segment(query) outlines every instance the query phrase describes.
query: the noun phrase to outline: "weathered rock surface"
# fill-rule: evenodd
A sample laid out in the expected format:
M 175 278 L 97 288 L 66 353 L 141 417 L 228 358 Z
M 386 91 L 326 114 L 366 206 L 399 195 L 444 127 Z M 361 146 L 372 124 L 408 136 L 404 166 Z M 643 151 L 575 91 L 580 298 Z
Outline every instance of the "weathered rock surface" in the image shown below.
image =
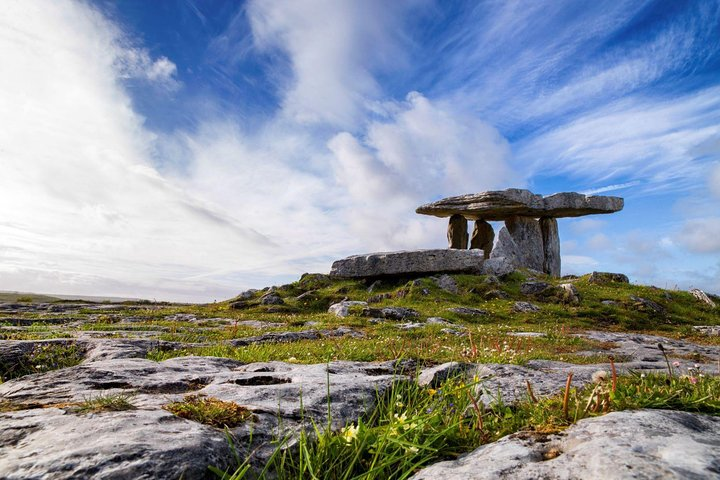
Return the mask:
M 704 303 L 714 309 L 716 306 L 715 302 L 711 299 L 709 297 L 706 293 L 699 289 L 694 288 L 690 290 L 690 293 L 697 299 L 701 302 Z
M 470 249 L 483 249 L 485 259 L 489 259 L 493 247 L 494 237 L 494 231 L 491 225 L 486 220 L 475 220 L 474 227 L 470 243 Z
M 367 308 L 363 309 L 362 314 L 363 316 L 368 317 L 396 320 L 403 320 L 407 318 L 418 318 L 420 313 L 413 309 L 400 307 L 386 307 L 384 308 Z
M 117 359 L 98 361 L 40 375 L 33 375 L 0 384 L 0 400 L 28 409 L 0 413 L 0 477 L 9 479 L 44 478 L 211 478 L 206 466 L 229 467 L 232 457 L 225 434 L 222 430 L 177 417 L 160 408 L 169 402 L 179 400 L 187 393 L 209 396 L 245 406 L 254 413 L 254 420 L 230 429 L 242 456 L 257 448 L 255 461 L 261 465 L 275 446 L 266 444 L 273 435 L 311 427 L 311 421 L 324 426 L 327 417 L 329 381 L 331 411 L 334 429 L 355 420 L 375 404 L 376 397 L 401 377 L 393 374 L 398 370 L 392 363 L 376 364 L 341 362 L 318 365 L 295 365 L 275 362 L 244 365 L 233 360 L 208 357 L 181 357 L 158 363 L 143 359 Z M 119 393 L 133 394 L 131 401 L 137 409 L 119 412 L 103 412 L 83 415 L 73 412 L 71 404 L 99 396 Z
M 517 248 L 516 257 L 521 266 L 539 271 L 543 271 L 544 265 L 544 253 L 542 239 L 542 234 L 539 222 L 533 218 L 525 217 L 510 217 L 505 222 L 508 232 L 512 238 Z
M 507 227 L 503 226 L 498 233 L 498 240 L 494 248 L 491 253 L 491 259 L 502 258 L 513 265 L 515 267 L 519 267 L 520 263 L 518 247 L 515 243 L 512 237 L 508 231 Z
M 439 249 L 437 250 L 424 250 L 376 253 L 352 256 L 345 259 L 335 261 L 332 266 L 330 276 L 342 278 L 369 278 L 399 275 L 418 275 L 434 273 L 482 273 L 484 258 L 482 250 Z
M 468 245 L 467 219 L 461 215 L 451 215 L 449 222 L 447 236 L 449 248 L 454 249 L 460 249 L 462 250 L 467 249 Z
M 460 315 L 469 316 L 482 316 L 489 315 L 487 311 L 482 309 L 466 307 L 454 307 L 447 310 Z
M 328 313 L 332 313 L 341 318 L 347 317 L 350 313 L 349 311 L 351 307 L 363 308 L 367 307 L 369 303 L 362 301 L 349 301 L 345 300 L 334 304 L 329 307 Z
M 518 301 L 513 304 L 513 311 L 523 313 L 536 312 L 540 311 L 540 307 L 534 304 L 527 302 Z
M 483 446 L 456 461 L 441 462 L 423 469 L 411 478 L 415 480 L 433 480 L 441 478 L 447 480 L 514 479 L 543 479 L 550 480 L 590 478 L 605 479 L 703 478 L 720 478 L 720 418 L 684 412 L 657 410 L 618 411 L 601 417 L 582 420 L 560 434 L 546 436 L 521 433 L 510 435 L 494 443 Z
M 593 271 L 588 280 L 589 283 L 601 284 L 613 282 L 620 283 L 629 283 L 629 279 L 626 275 L 619 273 L 601 272 Z
M 447 292 L 453 294 L 458 294 L 458 287 L 456 282 L 452 276 L 446 274 L 438 277 L 432 278 L 438 287 Z
M 554 277 L 560 277 L 561 273 L 561 268 L 560 245 L 557 219 L 548 217 L 544 217 L 539 220 L 542 237 L 544 258 L 543 263 L 543 271 L 548 274 Z
M 562 294 L 565 303 L 576 304 L 580 302 L 580 297 L 579 293 L 577 289 L 573 284 L 569 283 L 558 284 L 558 288 Z
M 552 286 L 546 282 L 533 281 L 529 281 L 521 284 L 520 288 L 520 292 L 525 295 L 537 295 L 542 293 Z
M 504 220 L 511 216 L 544 217 L 574 217 L 592 214 L 604 214 L 616 212 L 623 209 L 624 202 L 622 198 L 606 196 L 587 196 L 573 192 L 556 194 L 544 197 L 523 189 L 508 189 L 500 191 L 491 191 L 446 198 L 438 201 L 420 206 L 416 209 L 416 213 L 442 217 L 446 217 L 456 214 L 462 215 L 469 219 Z

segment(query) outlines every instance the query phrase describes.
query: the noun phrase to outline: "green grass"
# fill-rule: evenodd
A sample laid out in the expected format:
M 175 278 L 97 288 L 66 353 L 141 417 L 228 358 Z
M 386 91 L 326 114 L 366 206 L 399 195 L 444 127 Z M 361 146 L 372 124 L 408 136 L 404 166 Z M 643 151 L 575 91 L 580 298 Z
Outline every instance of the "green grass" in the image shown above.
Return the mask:
M 103 412 L 108 411 L 121 411 L 132 410 L 136 408 L 131 402 L 132 395 L 123 393 L 119 394 L 101 395 L 89 398 L 72 408 L 74 412 L 82 414 Z
M 84 352 L 81 348 L 74 344 L 45 343 L 37 345 L 30 353 L 19 361 L 12 363 L 4 361 L 0 361 L 0 383 L 15 378 L 34 373 L 40 373 L 73 366 L 78 364 L 84 359 Z
M 579 389 L 572 388 L 555 396 L 539 400 L 530 399 L 511 405 L 502 404 L 484 405 L 477 400 L 483 385 L 457 378 L 447 381 L 437 389 L 422 387 L 412 382 L 397 383 L 386 396 L 381 398 L 376 409 L 363 420 L 347 425 L 341 431 L 332 431 L 328 426 L 316 425 L 311 433 L 303 432 L 290 448 L 290 438 L 277 439 L 277 449 L 258 478 L 301 479 L 405 479 L 424 466 L 442 460 L 451 459 L 516 431 L 538 436 L 558 432 L 581 419 L 600 415 L 612 411 L 643 408 L 665 408 L 720 415 L 720 379 L 695 371 L 684 377 L 660 375 L 629 375 L 618 378 L 615 387 L 609 373 L 595 384 Z M 236 480 L 244 477 L 251 472 L 247 461 L 231 474 L 212 469 L 222 478 Z

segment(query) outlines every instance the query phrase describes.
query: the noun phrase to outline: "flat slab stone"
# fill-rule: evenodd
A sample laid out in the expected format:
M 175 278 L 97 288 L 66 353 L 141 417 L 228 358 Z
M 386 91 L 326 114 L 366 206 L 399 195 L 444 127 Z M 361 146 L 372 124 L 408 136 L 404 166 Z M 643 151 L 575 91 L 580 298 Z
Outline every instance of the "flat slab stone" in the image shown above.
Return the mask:
M 416 209 L 416 213 L 444 217 L 459 214 L 469 219 L 481 219 L 494 221 L 503 220 L 513 216 L 548 217 L 574 217 L 595 214 L 605 214 L 612 213 L 622 210 L 624 203 L 623 198 L 608 196 L 588 196 L 574 192 L 558 193 L 545 197 L 523 189 L 508 189 L 499 191 L 491 191 L 445 198 L 438 201 L 420 206 Z
M 330 276 L 342 278 L 369 278 L 386 276 L 440 273 L 483 273 L 484 255 L 482 250 L 437 249 L 435 250 L 422 250 L 391 252 L 383 252 L 352 256 L 344 259 L 335 261 L 331 267 Z

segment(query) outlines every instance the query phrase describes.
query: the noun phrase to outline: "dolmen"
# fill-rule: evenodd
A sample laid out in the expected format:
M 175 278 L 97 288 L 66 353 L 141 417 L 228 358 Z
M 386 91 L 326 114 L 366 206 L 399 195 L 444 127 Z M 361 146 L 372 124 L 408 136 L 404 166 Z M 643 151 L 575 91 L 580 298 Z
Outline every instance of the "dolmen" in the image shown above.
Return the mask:
M 527 268 L 558 277 L 561 272 L 560 245 L 557 218 L 612 213 L 622 210 L 624 203 L 623 198 L 607 196 L 589 196 L 572 192 L 555 194 L 545 197 L 523 189 L 507 189 L 450 197 L 418 207 L 415 213 L 449 218 L 447 234 L 449 249 L 387 252 L 353 256 L 333 263 L 330 275 L 343 278 L 361 278 L 438 273 L 490 273 L 502 275 L 517 268 Z M 493 228 L 489 221 L 504 221 L 496 242 Z M 468 236 L 468 220 L 475 221 L 472 235 Z

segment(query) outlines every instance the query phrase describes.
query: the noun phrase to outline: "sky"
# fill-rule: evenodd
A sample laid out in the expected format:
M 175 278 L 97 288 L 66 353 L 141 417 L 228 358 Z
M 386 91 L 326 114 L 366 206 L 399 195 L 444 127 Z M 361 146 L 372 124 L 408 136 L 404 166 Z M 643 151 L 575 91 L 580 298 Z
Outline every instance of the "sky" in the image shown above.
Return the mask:
M 83 295 L 104 295 L 193 302 L 224 300 L 244 290 L 295 281 L 303 272 L 328 272 L 333 260 L 360 253 L 446 247 L 446 220 L 414 214 L 416 206 L 448 196 L 515 187 L 543 194 L 565 191 L 622 196 L 626 206 L 621 213 L 560 220 L 563 274 L 583 274 L 594 270 L 624 272 L 636 283 L 720 293 L 720 0 L 563 0 L 473 1 L 409 0 L 253 0 L 244 2 L 216 0 L 3 0 L 0 23 L 0 290 Z

